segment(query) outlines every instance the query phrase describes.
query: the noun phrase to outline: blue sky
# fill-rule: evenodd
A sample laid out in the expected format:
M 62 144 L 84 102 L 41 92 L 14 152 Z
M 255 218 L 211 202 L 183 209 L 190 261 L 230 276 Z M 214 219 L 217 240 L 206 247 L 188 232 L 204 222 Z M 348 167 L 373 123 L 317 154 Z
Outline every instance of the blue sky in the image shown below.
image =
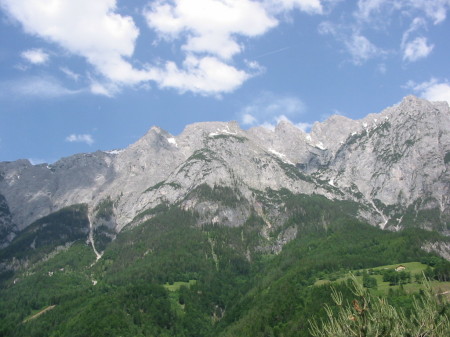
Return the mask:
M 307 131 L 313 123 L 336 113 L 357 119 L 397 103 L 409 93 L 431 100 L 450 100 L 450 25 L 449 20 L 450 0 L 152 0 L 0 0 L 0 161 L 30 159 L 33 163 L 52 162 L 75 153 L 124 148 L 144 135 L 155 124 L 177 136 L 187 124 L 203 121 L 238 121 L 244 129 L 261 124 L 271 129 L 281 120 L 288 120 Z

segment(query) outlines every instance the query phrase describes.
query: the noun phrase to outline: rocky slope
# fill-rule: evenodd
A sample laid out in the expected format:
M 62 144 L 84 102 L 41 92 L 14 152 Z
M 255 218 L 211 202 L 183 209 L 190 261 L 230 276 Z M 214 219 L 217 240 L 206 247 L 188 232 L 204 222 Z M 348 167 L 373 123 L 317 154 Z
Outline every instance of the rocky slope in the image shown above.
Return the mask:
M 323 123 L 316 123 L 309 134 L 286 122 L 281 122 L 274 131 L 259 127 L 244 131 L 234 122 L 212 122 L 189 125 L 180 135 L 174 136 L 159 128 L 153 126 L 144 137 L 123 150 L 77 155 L 62 159 L 51 165 L 32 165 L 26 160 L 0 163 L 0 245 L 11 240 L 17 230 L 23 230 L 34 221 L 65 207 L 76 204 L 87 204 L 94 227 L 102 225 L 119 232 L 125 225 L 152 215 L 142 213 L 161 204 L 178 203 L 182 208 L 195 210 L 202 215 L 203 222 L 221 223 L 230 226 L 240 226 L 253 211 L 267 220 L 267 226 L 271 227 L 271 212 L 280 212 L 282 205 L 266 208 L 257 198 L 258 194 L 285 189 L 297 194 L 319 194 L 331 199 L 348 199 L 361 203 L 360 216 L 374 225 L 394 229 L 400 229 L 406 222 L 446 232 L 450 221 L 450 172 L 450 112 L 447 103 L 430 102 L 410 96 L 397 105 L 357 121 L 340 116 L 333 116 Z M 203 198 L 198 192 L 199 186 L 227 188 L 239 202 L 227 204 Z

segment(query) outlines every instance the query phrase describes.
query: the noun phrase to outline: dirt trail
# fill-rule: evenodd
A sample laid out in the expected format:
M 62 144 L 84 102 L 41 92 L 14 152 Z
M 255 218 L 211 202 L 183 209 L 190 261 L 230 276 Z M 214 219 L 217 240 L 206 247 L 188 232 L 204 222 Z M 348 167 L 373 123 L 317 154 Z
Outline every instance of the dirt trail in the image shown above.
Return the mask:
M 23 322 L 24 323 L 28 322 L 29 321 L 37 318 L 43 314 L 51 310 L 56 307 L 56 305 L 52 305 L 52 306 L 47 307 L 42 310 L 34 315 L 25 319 Z

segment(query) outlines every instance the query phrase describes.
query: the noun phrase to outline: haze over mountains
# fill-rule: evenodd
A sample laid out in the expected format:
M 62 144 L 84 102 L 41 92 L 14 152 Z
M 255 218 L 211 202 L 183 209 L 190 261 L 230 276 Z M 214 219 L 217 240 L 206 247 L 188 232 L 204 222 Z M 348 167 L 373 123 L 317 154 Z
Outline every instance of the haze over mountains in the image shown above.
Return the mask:
M 361 120 L 352 120 L 342 116 L 334 115 L 324 122 L 315 124 L 308 134 L 288 122 L 281 122 L 273 131 L 263 127 L 242 130 L 236 122 L 211 122 L 188 125 L 180 135 L 174 136 L 157 127 L 152 127 L 145 136 L 125 149 L 74 155 L 60 160 L 53 164 L 32 165 L 26 160 L 0 163 L 1 241 L 4 247 L 16 234 L 38 219 L 65 207 L 76 204 L 87 204 L 93 227 L 104 225 L 118 232 L 145 210 L 161 204 L 180 204 L 182 208 L 195 210 L 201 214 L 203 223 L 218 223 L 228 226 L 241 226 L 253 211 L 267 218 L 267 226 L 272 226 L 271 221 L 279 222 L 271 212 L 261 208 L 254 193 L 285 189 L 293 193 L 318 194 L 333 199 L 357 201 L 360 205 L 358 216 L 374 225 L 393 230 L 402 229 L 405 216 L 419 227 L 437 230 L 447 234 L 450 215 L 450 172 L 450 112 L 448 104 L 443 102 L 431 102 L 408 95 L 400 104 L 388 108 L 378 114 L 371 114 Z M 235 207 L 223 207 L 211 200 L 202 200 L 189 193 L 202 184 L 232 188 L 242 201 Z M 99 206 L 108 201 L 112 204 L 111 213 L 106 220 L 95 216 Z M 424 212 L 433 213 L 433 223 L 419 216 Z

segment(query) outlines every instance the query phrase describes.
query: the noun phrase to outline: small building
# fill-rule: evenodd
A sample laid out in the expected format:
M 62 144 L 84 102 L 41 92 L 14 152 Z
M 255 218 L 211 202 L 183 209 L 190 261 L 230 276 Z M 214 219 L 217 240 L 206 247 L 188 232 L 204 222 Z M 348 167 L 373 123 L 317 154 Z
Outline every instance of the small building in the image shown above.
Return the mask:
M 405 266 L 401 265 L 400 265 L 396 267 L 395 270 L 395 271 L 400 272 L 398 271 L 403 271 L 407 268 Z

